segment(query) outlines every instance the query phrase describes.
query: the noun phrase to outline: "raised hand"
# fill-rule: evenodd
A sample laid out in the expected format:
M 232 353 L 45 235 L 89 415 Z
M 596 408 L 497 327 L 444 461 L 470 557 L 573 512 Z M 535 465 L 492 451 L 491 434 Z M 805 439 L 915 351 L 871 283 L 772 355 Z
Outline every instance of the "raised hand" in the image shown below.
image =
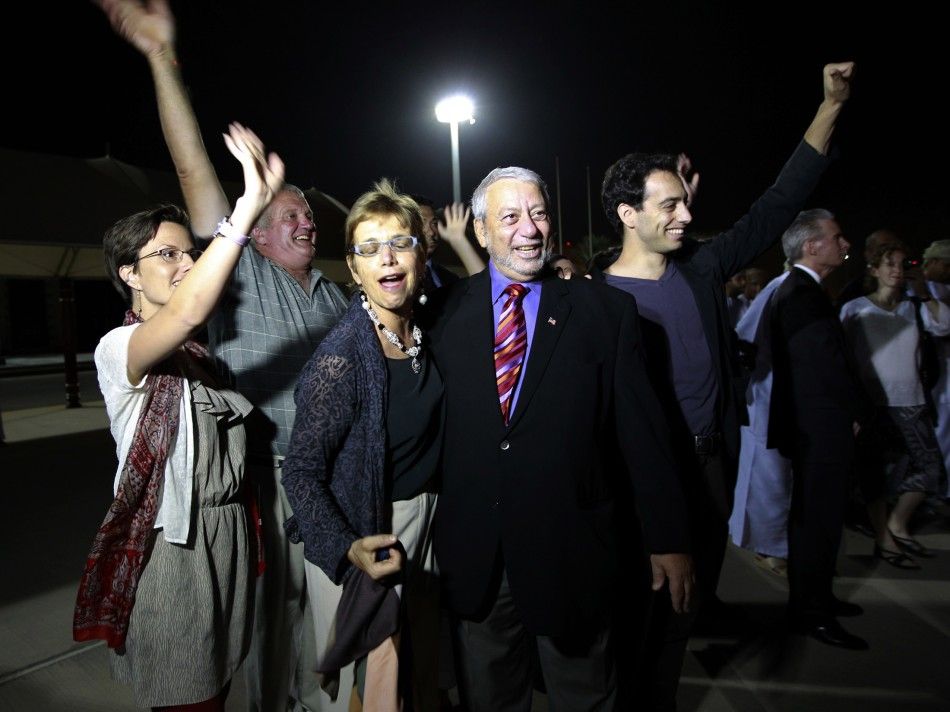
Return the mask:
M 443 226 L 441 222 L 437 225 L 440 237 L 452 245 L 457 245 L 460 241 L 464 241 L 467 224 L 472 211 L 462 203 L 454 203 L 445 207 L 444 212 L 445 225 Z
M 230 152 L 242 165 L 245 187 L 245 191 L 239 202 L 248 201 L 247 208 L 256 216 L 273 198 L 283 185 L 285 170 L 284 164 L 276 153 L 265 154 L 263 142 L 252 130 L 236 122 L 229 124 L 229 133 L 223 135 L 225 143 Z
M 686 153 L 680 153 L 677 157 L 677 171 L 687 193 L 686 202 L 687 207 L 690 207 L 698 192 L 698 188 L 700 176 L 698 172 L 694 170 L 690 159 Z
M 850 96 L 851 82 L 855 69 L 855 63 L 853 62 L 829 63 L 823 68 L 823 82 L 824 96 L 826 100 L 842 103 L 848 100 Z
M 143 3 L 139 0 L 93 0 L 105 13 L 115 32 L 146 56 L 161 53 L 173 45 L 175 37 L 175 22 L 167 0 L 147 0 Z
M 813 120 L 806 131 L 804 137 L 805 142 L 822 154 L 827 155 L 831 139 L 838 117 L 850 95 L 851 83 L 855 69 L 855 62 L 844 62 L 840 63 L 828 63 L 823 69 L 823 99 Z

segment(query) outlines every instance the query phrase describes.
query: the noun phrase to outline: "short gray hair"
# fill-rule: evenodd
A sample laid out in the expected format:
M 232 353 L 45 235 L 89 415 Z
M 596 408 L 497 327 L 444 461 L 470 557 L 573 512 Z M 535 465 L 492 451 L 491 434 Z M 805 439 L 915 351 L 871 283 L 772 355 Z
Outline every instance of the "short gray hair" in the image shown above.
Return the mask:
M 791 264 L 798 262 L 802 257 L 804 243 L 809 239 L 814 238 L 819 230 L 819 220 L 834 220 L 835 216 L 830 211 L 823 209 L 812 209 L 800 212 L 792 223 L 782 236 L 782 247 L 787 260 Z
M 522 182 L 533 183 L 538 187 L 544 199 L 546 208 L 550 208 L 550 200 L 546 184 L 536 172 L 522 167 L 511 166 L 495 168 L 482 180 L 473 193 L 471 201 L 472 211 L 474 219 L 484 220 L 486 212 L 486 195 L 488 189 L 492 184 L 501 180 L 512 179 Z
M 260 215 L 253 227 L 263 229 L 269 228 L 273 220 L 272 206 L 274 205 L 273 199 Z M 289 193 L 297 197 L 307 201 L 305 194 L 300 188 L 292 184 L 284 183 L 274 197 L 283 193 Z

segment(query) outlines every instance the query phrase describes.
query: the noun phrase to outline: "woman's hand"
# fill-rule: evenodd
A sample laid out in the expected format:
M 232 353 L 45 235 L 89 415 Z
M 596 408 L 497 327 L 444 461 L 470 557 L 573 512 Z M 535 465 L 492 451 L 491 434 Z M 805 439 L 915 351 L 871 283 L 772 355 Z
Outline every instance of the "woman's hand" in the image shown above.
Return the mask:
M 396 536 L 391 534 L 382 534 L 361 538 L 352 543 L 347 554 L 349 560 L 352 564 L 366 573 L 374 580 L 378 580 L 402 570 L 403 556 L 401 548 L 397 546 L 398 542 Z M 377 561 L 380 555 L 388 557 Z
M 260 138 L 250 129 L 236 122 L 229 124 L 229 133 L 224 135 L 226 145 L 230 152 L 242 165 L 245 187 L 244 194 L 237 201 L 231 219 L 231 224 L 243 234 L 247 234 L 257 217 L 283 185 L 285 168 L 281 159 L 274 153 L 265 156 L 264 145 Z

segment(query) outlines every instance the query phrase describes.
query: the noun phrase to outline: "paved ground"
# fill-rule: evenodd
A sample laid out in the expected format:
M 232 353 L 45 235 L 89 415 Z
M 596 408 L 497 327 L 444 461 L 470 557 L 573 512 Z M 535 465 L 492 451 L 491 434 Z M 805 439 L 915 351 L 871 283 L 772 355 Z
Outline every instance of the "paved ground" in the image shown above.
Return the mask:
M 871 540 L 847 530 L 839 565 L 838 596 L 864 606 L 865 615 L 846 621 L 847 628 L 872 642 L 869 652 L 849 652 L 827 647 L 808 639 L 784 636 L 781 624 L 786 581 L 755 566 L 745 551 L 730 549 L 719 590 L 722 600 L 742 606 L 748 614 L 742 622 L 691 641 L 679 698 L 681 711 L 738 712 L 832 711 L 843 712 L 950 710 L 950 521 L 945 507 L 922 526 L 920 540 L 939 553 L 918 572 L 899 571 L 871 559 Z M 76 587 L 86 550 L 111 498 L 110 488 L 115 466 L 114 449 L 101 402 L 87 401 L 83 408 L 68 410 L 59 405 L 3 411 L 8 444 L 0 447 L 0 471 L 5 493 L 0 529 L 0 711 L 135 710 L 126 688 L 109 680 L 106 650 L 101 645 L 72 643 L 70 625 Z M 240 672 L 232 687 L 227 710 L 243 710 L 243 679 Z M 535 710 L 547 710 L 543 696 L 537 696 Z

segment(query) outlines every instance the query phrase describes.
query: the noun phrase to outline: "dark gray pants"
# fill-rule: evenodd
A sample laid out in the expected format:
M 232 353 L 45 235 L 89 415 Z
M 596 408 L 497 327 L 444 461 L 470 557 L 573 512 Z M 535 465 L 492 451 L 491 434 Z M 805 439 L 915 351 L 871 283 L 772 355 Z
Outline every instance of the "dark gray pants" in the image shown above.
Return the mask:
M 534 651 L 535 645 L 548 696 L 550 712 L 613 711 L 616 707 L 616 673 L 613 659 L 608 649 L 609 629 L 604 629 L 582 643 L 545 636 L 534 636 L 525 629 L 512 599 L 506 575 L 502 575 L 498 596 L 488 616 L 482 622 L 458 621 L 455 630 L 458 681 L 461 698 L 468 712 L 529 712 L 531 708 L 534 672 Z

